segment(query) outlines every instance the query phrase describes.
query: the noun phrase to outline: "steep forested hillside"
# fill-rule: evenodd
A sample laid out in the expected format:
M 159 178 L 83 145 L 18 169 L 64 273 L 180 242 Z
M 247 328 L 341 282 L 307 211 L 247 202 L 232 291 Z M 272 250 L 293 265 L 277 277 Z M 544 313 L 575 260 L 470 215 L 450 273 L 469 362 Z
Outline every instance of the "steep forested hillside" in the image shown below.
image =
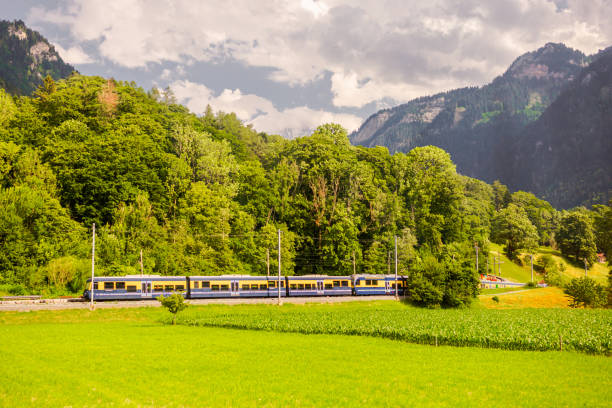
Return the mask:
M 553 103 L 536 122 L 528 126 L 516 142 L 511 157 L 513 162 L 508 164 L 513 170 L 508 181 L 511 187 L 526 189 L 537 192 L 543 198 L 560 207 L 567 207 L 580 203 L 606 203 L 612 196 L 612 47 L 596 55 L 595 61 L 582 71 L 576 79 Z
M 586 185 L 584 194 L 569 188 L 552 195 L 542 184 L 525 182 L 531 175 L 540 174 L 544 169 L 537 166 L 530 167 L 531 174 L 526 173 L 526 168 L 513 153 L 526 158 L 529 152 L 518 152 L 516 142 L 528 124 L 536 121 L 565 88 L 579 76 L 589 61 L 595 59 L 559 44 L 549 44 L 534 52 L 528 53 L 518 58 L 503 75 L 495 79 L 491 84 L 478 88 L 465 88 L 415 100 L 392 109 L 379 112 L 368 119 L 357 132 L 351 135 L 351 142 L 368 146 L 383 145 L 394 151 L 407 151 L 416 146 L 435 145 L 449 152 L 461 173 L 490 182 L 497 179 L 509 184 L 514 189 L 527 189 L 539 196 L 547 195 L 556 206 L 571 206 L 590 202 L 589 199 L 610 188 L 610 183 L 601 190 L 593 184 Z M 604 155 L 601 150 L 597 160 L 590 160 L 594 163 L 603 161 Z M 559 172 L 549 177 L 563 177 L 570 172 Z M 578 187 L 574 182 L 567 180 L 564 185 Z M 581 137 L 576 134 L 570 135 L 565 131 L 567 137 Z M 563 144 L 566 140 L 554 139 Z M 598 109 L 594 106 L 585 109 Z M 565 114 L 573 115 L 573 111 Z
M 264 274 L 277 268 L 277 230 L 282 230 L 282 266 L 284 274 L 319 274 L 388 273 L 397 235 L 399 272 L 408 275 L 408 292 L 414 304 L 456 306 L 468 304 L 477 292 L 478 281 L 474 263 L 474 243 L 479 243 L 481 257 L 487 255 L 489 238 L 505 244 L 509 255 L 516 257 L 519 249 L 554 241 L 561 216 L 548 204 L 527 193 L 510 194 L 503 184 L 490 185 L 458 174 L 447 152 L 430 146 L 390 155 L 387 149 L 352 146 L 344 129 L 334 124 L 322 125 L 310 136 L 290 141 L 258 132 L 243 124 L 232 114 L 208 111 L 202 116 L 191 115 L 185 107 L 174 104 L 170 92 L 145 91 L 130 83 L 76 74 L 57 82 L 47 77 L 33 97 L 13 97 L 0 89 L 0 291 L 57 293 L 81 291 L 90 269 L 90 236 L 92 223 L 97 224 L 96 261 L 98 275 L 120 275 L 137 273 L 142 249 L 145 273 L 168 275 Z M 589 235 L 578 249 L 568 243 L 572 256 L 594 259 L 594 230 L 602 247 L 610 248 L 605 230 L 612 220 L 612 208 L 602 207 L 592 220 L 580 212 L 576 217 Z M 527 237 L 518 236 L 515 231 L 528 231 Z M 485 272 L 485 263 L 479 263 L 479 272 Z
M 67 78 L 75 69 L 63 61 L 53 46 L 40 34 L 27 28 L 23 22 L 18 20 L 13 22 L 5 21 L 0 21 L 0 86 L 12 94 L 29 95 L 41 84 L 44 78 L 48 75 L 54 79 Z

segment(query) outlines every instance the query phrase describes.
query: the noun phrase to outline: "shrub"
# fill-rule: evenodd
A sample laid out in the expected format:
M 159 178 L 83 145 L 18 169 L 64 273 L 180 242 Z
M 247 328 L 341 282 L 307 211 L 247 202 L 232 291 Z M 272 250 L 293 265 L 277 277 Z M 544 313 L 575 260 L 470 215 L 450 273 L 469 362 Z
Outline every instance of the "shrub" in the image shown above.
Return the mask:
M 182 295 L 177 293 L 173 293 L 173 294 L 166 297 L 161 296 L 157 299 L 161 302 L 162 306 L 166 308 L 169 312 L 173 314 L 172 324 L 175 325 L 177 314 L 187 308 L 188 305 L 184 302 L 184 299 Z
M 500 300 L 498 296 L 494 296 L 490 299 L 493 299 L 491 300 L 497 303 L 499 303 Z
M 606 295 L 606 291 L 604 287 L 588 277 L 573 278 L 563 291 L 572 299 L 571 307 L 578 307 L 582 306 L 587 307 L 599 307 L 604 306 L 607 302 Z

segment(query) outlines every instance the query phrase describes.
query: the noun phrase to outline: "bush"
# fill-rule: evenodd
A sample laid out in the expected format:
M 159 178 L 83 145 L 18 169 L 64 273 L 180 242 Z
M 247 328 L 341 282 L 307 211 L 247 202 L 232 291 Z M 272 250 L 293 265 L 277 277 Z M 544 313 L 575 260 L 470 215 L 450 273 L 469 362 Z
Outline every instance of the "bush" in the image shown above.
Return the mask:
M 536 282 L 535 282 L 529 281 L 531 282 L 527 282 L 525 285 L 526 288 L 536 288 L 538 287 Z
M 493 302 L 499 303 L 500 301 L 500 300 L 498 296 L 494 296 L 491 298 Z
M 606 291 L 604 287 L 588 277 L 573 278 L 563 291 L 572 299 L 571 307 L 578 307 L 582 306 L 587 307 L 603 307 L 607 302 L 606 295 Z
M 157 299 L 161 302 L 162 306 L 166 308 L 169 312 L 173 314 L 173 318 L 172 323 L 174 325 L 176 321 L 176 317 L 178 313 L 184 310 L 188 305 L 184 301 L 183 295 L 177 293 L 173 293 L 173 294 L 166 297 L 161 296 Z
M 4 291 L 9 293 L 10 295 L 17 296 L 22 296 L 27 294 L 26 288 L 23 286 L 19 284 L 6 284 L 8 285 L 3 285 L 0 289 L 0 291 Z

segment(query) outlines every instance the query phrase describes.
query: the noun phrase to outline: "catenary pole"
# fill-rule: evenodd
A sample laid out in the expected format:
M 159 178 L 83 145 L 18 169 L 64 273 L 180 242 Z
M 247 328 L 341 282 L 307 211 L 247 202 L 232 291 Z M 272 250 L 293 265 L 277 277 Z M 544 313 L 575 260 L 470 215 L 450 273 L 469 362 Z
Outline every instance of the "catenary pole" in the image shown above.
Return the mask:
M 94 308 L 94 295 L 95 289 L 94 291 L 95 258 L 95 223 L 93 223 L 92 226 L 92 261 L 91 280 L 90 301 L 90 309 L 93 310 Z
M 476 243 L 475 241 L 476 258 L 476 270 L 477 274 L 479 270 L 479 249 L 477 241 Z
M 530 254 L 531 266 L 531 282 L 533 282 L 533 254 Z
M 398 299 L 398 263 L 397 244 L 397 236 L 395 236 L 395 298 Z
M 282 304 L 281 303 L 281 231 L 282 230 L 278 229 L 278 283 L 278 305 Z

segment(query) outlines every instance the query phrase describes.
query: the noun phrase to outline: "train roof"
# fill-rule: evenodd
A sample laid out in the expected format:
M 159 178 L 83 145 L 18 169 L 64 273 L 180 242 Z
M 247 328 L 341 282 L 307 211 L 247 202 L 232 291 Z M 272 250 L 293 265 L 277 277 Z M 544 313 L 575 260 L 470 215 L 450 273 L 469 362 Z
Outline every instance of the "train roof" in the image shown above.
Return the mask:
M 391 279 L 395 279 L 395 274 L 354 274 L 356 275 L 351 275 L 355 278 L 376 279 L 385 279 L 389 278 Z M 400 278 L 404 278 L 407 276 L 398 274 L 397 277 Z
M 135 281 L 152 280 L 163 281 L 182 280 L 186 280 L 186 276 L 172 276 L 150 275 L 127 275 L 125 276 L 95 276 L 93 281 Z M 91 278 L 87 278 L 87 282 L 91 282 Z
M 207 275 L 193 276 L 189 276 L 190 279 L 221 279 L 219 280 L 238 279 L 269 280 L 278 280 L 278 275 L 272 275 L 268 276 L 264 275 L 242 275 L 234 274 L 236 275 L 227 274 L 225 275 Z M 283 274 L 280 278 L 284 278 Z
M 349 279 L 352 277 L 347 275 L 345 276 L 337 276 L 321 275 L 317 275 L 314 274 L 310 275 L 300 275 L 288 276 L 289 279 Z

